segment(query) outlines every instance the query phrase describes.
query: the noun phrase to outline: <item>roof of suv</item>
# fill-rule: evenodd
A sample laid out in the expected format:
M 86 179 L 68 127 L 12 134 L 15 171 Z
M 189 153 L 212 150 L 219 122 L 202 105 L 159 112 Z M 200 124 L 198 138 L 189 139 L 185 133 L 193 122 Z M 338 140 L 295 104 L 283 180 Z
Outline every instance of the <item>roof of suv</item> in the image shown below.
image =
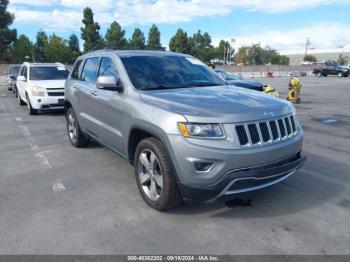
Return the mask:
M 41 66 L 39 67 L 47 66 L 52 67 L 50 66 L 55 67 L 59 66 L 62 67 L 62 66 L 65 67 L 65 65 L 61 63 L 36 63 L 24 62 L 23 65 L 27 65 L 32 67 Z
M 95 54 L 97 55 L 101 55 L 101 53 L 112 53 L 117 55 L 121 57 L 132 56 L 167 56 L 171 55 L 178 56 L 188 56 L 188 55 L 169 51 L 165 51 L 145 50 L 124 50 L 104 49 L 100 49 L 102 50 L 98 50 L 90 52 L 89 52 L 81 56 L 81 57 L 90 56 Z

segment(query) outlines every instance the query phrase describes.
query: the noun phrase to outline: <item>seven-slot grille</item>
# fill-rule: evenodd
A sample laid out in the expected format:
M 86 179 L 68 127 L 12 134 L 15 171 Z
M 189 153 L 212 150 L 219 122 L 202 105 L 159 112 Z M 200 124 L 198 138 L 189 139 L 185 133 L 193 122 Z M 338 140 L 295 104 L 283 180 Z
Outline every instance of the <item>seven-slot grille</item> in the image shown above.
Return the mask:
M 50 96 L 64 96 L 64 93 L 65 89 L 63 88 L 47 88 L 47 95 Z
M 267 120 L 244 124 L 235 125 L 235 129 L 241 146 L 252 146 L 261 145 L 267 143 L 272 143 L 289 138 L 295 135 L 297 131 L 294 116 L 290 114 L 290 116 L 281 117 L 281 118 Z

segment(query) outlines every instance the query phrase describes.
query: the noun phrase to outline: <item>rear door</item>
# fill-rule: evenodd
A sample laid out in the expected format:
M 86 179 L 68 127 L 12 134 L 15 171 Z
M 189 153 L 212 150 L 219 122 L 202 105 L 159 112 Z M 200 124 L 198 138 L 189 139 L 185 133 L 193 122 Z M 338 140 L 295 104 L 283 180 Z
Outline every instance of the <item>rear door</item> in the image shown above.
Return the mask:
M 81 80 L 74 84 L 77 85 L 77 92 L 79 107 L 79 118 L 83 125 L 86 130 L 96 136 L 98 136 L 98 129 L 99 129 L 97 120 L 94 116 L 94 112 L 96 109 L 94 104 L 95 104 L 94 100 L 96 95 L 96 79 L 97 77 L 100 58 L 98 57 L 90 57 L 92 58 L 87 58 L 83 66 L 81 75 L 79 79 Z

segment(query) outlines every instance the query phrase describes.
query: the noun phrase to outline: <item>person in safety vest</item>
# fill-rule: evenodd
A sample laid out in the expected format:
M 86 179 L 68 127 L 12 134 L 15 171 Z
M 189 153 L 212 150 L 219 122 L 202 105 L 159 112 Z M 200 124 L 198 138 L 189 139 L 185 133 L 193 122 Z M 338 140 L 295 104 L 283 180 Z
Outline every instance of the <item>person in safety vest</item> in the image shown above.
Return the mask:
M 262 92 L 272 96 L 279 98 L 279 93 L 270 85 L 268 85 L 264 88 L 266 89 Z

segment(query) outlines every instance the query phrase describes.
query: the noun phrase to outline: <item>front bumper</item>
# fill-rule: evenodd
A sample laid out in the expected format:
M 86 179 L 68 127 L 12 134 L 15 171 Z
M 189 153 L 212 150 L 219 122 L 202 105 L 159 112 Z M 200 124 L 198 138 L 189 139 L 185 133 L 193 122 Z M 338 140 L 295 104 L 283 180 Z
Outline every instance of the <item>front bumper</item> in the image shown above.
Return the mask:
M 300 168 L 305 160 L 305 157 L 301 154 L 303 138 L 303 130 L 299 128 L 297 134 L 290 139 L 273 144 L 254 148 L 236 149 L 219 149 L 191 143 L 179 135 L 168 135 L 168 153 L 170 154 L 176 175 L 179 188 L 185 200 L 204 201 L 210 201 L 222 196 L 254 190 L 272 185 L 283 180 Z M 199 172 L 194 165 L 197 161 L 209 162 L 213 163 L 212 167 L 206 171 Z
M 33 108 L 39 110 L 43 111 L 56 110 L 63 110 L 64 108 L 64 97 L 56 96 L 48 97 L 50 96 L 42 97 L 36 97 L 32 96 L 30 99 L 31 104 Z
M 233 170 L 224 175 L 217 183 L 211 184 L 204 188 L 193 187 L 180 184 L 179 188 L 185 200 L 189 201 L 212 202 L 219 198 L 235 194 L 247 192 L 271 186 L 284 180 L 293 174 L 302 166 L 306 159 L 306 158 L 300 151 L 298 153 L 292 156 L 273 163 L 271 163 L 264 165 L 241 169 Z

